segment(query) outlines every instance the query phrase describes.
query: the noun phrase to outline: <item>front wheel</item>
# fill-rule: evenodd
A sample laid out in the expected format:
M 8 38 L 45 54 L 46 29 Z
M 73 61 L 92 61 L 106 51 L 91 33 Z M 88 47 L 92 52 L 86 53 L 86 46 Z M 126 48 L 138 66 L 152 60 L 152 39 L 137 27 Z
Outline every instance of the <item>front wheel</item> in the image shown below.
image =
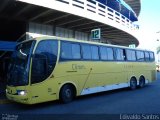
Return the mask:
M 74 97 L 74 92 L 72 86 L 68 85 L 64 85 L 61 90 L 60 93 L 60 100 L 64 103 L 68 103 L 72 101 Z
M 135 90 L 137 87 L 137 82 L 135 78 L 131 78 L 130 83 L 130 88 L 131 90 Z

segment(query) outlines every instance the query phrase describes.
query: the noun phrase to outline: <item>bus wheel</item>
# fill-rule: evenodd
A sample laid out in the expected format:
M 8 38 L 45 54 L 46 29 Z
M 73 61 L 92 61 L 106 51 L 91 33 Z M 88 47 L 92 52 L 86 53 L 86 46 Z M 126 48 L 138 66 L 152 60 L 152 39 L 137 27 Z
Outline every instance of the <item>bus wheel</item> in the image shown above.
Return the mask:
M 137 82 L 135 78 L 131 78 L 130 83 L 130 88 L 131 90 L 135 90 L 137 86 Z
M 60 100 L 64 103 L 68 103 L 72 101 L 74 97 L 74 93 L 73 88 L 71 85 L 64 85 L 61 90 L 60 93 Z
M 139 87 L 142 88 L 145 86 L 145 78 L 144 77 L 140 77 L 139 83 Z

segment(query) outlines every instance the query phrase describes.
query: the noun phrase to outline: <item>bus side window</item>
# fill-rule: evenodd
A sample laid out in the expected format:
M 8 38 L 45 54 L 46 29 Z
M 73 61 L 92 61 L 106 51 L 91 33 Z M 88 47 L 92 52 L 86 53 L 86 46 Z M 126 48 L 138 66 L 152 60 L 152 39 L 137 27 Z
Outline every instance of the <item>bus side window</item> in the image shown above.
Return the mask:
M 116 60 L 121 61 L 123 61 L 124 60 L 123 49 L 117 48 L 115 48 L 115 52 Z
M 68 59 L 72 59 L 72 48 L 70 43 L 68 42 L 61 42 L 61 59 L 64 60 Z
M 42 40 L 44 41 L 40 41 L 38 44 L 34 54 L 35 55 L 33 61 L 32 66 L 31 79 L 32 83 L 31 81 L 32 85 L 33 83 L 37 83 L 41 82 L 47 78 L 53 71 L 55 67 L 57 59 L 58 49 L 58 41 L 54 40 Z M 37 63 L 36 61 L 37 58 Z M 39 69 L 40 71 L 37 70 Z
M 136 54 L 135 50 L 128 50 L 127 48 L 126 53 L 126 59 L 129 61 L 136 61 Z
M 107 60 L 108 59 L 107 52 L 107 47 L 101 46 L 100 46 L 100 56 L 101 60 Z
M 92 60 L 99 60 L 99 54 L 98 47 L 96 46 L 91 46 L 91 50 Z
M 81 59 L 80 45 L 78 44 L 72 44 L 72 58 L 75 59 Z
M 82 46 L 82 55 L 83 59 L 87 60 L 91 60 L 92 56 L 91 55 L 91 46 L 84 44 Z
M 136 51 L 137 59 L 137 61 L 144 61 L 144 52 L 142 51 Z
M 154 55 L 154 53 L 153 52 L 149 52 L 150 57 L 150 61 L 154 61 L 155 60 Z
M 114 55 L 113 48 L 107 48 L 107 56 L 108 60 L 114 60 Z
M 80 59 L 81 59 L 80 49 L 80 45 L 76 43 L 68 42 L 62 42 L 61 45 L 61 60 L 71 60 L 75 59 L 73 60 Z
M 145 52 L 145 61 L 149 61 L 150 56 L 149 58 L 149 52 Z

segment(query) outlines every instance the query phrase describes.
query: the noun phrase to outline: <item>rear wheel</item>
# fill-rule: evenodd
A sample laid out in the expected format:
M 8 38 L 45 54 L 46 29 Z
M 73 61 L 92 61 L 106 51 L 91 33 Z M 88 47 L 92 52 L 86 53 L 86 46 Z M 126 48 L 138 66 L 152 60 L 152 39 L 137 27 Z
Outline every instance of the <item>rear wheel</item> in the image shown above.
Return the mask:
M 72 101 L 74 97 L 74 90 L 72 86 L 70 85 L 64 85 L 61 90 L 60 93 L 60 100 L 64 103 L 68 103 Z
M 140 77 L 139 83 L 139 87 L 142 88 L 145 86 L 145 78 L 144 77 Z
M 137 87 L 137 80 L 135 78 L 131 78 L 130 83 L 130 88 L 131 90 L 135 90 Z

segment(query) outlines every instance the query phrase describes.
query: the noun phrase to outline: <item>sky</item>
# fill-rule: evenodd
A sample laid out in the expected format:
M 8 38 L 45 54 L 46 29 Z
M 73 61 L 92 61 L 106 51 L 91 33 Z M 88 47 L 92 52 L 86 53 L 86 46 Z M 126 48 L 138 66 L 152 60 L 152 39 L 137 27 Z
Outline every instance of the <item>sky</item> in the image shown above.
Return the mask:
M 138 18 L 138 23 L 140 27 L 139 32 L 138 38 L 140 43 L 138 47 L 140 48 L 156 51 L 156 47 L 159 45 L 160 47 L 160 33 L 156 33 L 159 31 L 160 31 L 160 0 L 141 0 L 141 10 L 140 14 Z M 156 40 L 159 39 L 159 41 Z

